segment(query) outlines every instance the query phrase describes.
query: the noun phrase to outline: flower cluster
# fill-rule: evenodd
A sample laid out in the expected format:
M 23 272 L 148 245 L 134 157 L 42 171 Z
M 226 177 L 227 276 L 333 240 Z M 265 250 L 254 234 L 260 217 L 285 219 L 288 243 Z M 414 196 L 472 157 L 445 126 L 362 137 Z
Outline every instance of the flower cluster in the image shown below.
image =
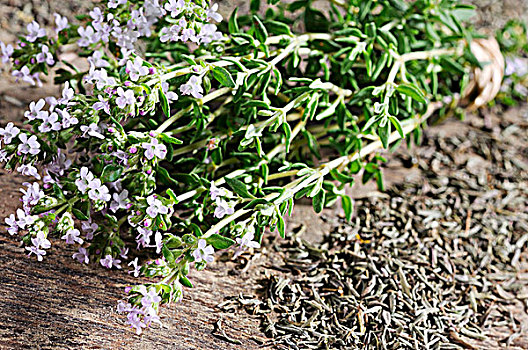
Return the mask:
M 154 323 L 160 323 L 160 305 L 181 299 L 184 287 L 191 288 L 189 269 L 202 270 L 215 261 L 218 251 L 230 248 L 233 257 L 260 246 L 264 232 L 286 233 L 285 216 L 290 215 L 296 199 L 309 198 L 317 212 L 339 200 L 348 218 L 353 214 L 352 202 L 344 190 L 361 170 L 363 182 L 373 179 L 383 188 L 381 165 L 385 159 L 374 151 L 396 144 L 420 127 L 436 108 L 444 116 L 456 91 L 462 91 L 474 61 L 464 38 L 471 37 L 462 23 L 460 7 L 453 1 L 416 0 L 412 6 L 396 6 L 394 2 L 381 2 L 373 10 L 358 0 L 336 1 L 334 10 L 315 16 L 310 2 L 298 1 L 291 8 L 281 2 L 272 2 L 265 16 L 238 16 L 235 10 L 222 34 L 216 24 L 223 20 L 217 5 L 205 0 L 109 0 L 92 9 L 80 22 L 71 22 L 57 13 L 52 31 L 33 21 L 15 44 L 0 43 L 0 60 L 16 80 L 38 86 L 41 75 L 54 71 L 56 83 L 62 86 L 61 94 L 30 102 L 23 124 L 8 123 L 0 129 L 0 160 L 6 168 L 34 178 L 36 182 L 23 184 L 21 208 L 5 219 L 10 235 L 19 235 L 30 255 L 41 261 L 55 238 L 72 250 L 72 259 L 110 269 L 127 269 L 130 275 L 149 277 L 154 282 L 127 288 L 128 299 L 117 307 L 137 333 Z M 60 53 L 62 44 L 76 43 L 86 64 L 64 62 Z M 307 12 L 305 16 L 294 15 L 289 9 Z M 291 28 L 305 28 L 307 33 L 294 33 Z

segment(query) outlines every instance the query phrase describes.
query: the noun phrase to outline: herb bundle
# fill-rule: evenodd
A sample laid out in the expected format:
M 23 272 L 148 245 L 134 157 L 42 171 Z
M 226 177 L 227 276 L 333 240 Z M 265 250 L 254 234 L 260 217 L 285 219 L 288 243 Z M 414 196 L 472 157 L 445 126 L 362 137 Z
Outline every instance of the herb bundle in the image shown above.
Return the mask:
M 295 199 L 310 198 L 316 213 L 340 200 L 347 218 L 353 215 L 352 201 L 344 192 L 362 170 L 362 182 L 373 180 L 383 189 L 382 164 L 384 159 L 377 151 L 420 140 L 421 128 L 432 115 L 439 119 L 451 113 L 468 85 L 471 69 L 481 65 L 469 48 L 475 34 L 462 23 L 472 15 L 472 8 L 452 0 L 389 1 L 337 0 L 325 2 L 325 11 L 317 9 L 312 0 L 302 0 L 284 4 L 275 0 L 252 0 L 250 15 L 238 15 L 236 11 L 224 22 L 217 5 L 205 0 L 112 0 L 77 18 L 78 25 L 57 14 L 53 33 L 32 22 L 15 47 L 1 43 L 1 61 L 11 68 L 13 77 L 32 85 L 40 85 L 40 77 L 54 73 L 56 84 L 63 84 L 62 95 L 31 102 L 23 128 L 10 123 L 0 130 L 2 141 L 0 157 L 7 168 L 36 179 L 23 188 L 23 208 L 6 218 L 9 234 L 20 234 L 29 254 L 42 260 L 54 237 L 79 248 L 72 258 L 87 264 L 94 261 L 107 268 L 130 266 L 132 275 L 151 277 L 151 282 L 127 288 L 128 300 L 118 305 L 118 311 L 127 313 L 127 323 L 139 333 L 146 327 L 159 321 L 159 305 L 181 299 L 184 287 L 193 287 L 187 276 L 191 268 L 201 270 L 214 260 L 215 250 L 235 248 L 235 257 L 248 248 L 258 248 L 265 230 L 286 235 L 284 217 L 292 212 Z M 85 71 L 62 58 L 61 46 L 77 45 L 80 56 L 90 64 Z

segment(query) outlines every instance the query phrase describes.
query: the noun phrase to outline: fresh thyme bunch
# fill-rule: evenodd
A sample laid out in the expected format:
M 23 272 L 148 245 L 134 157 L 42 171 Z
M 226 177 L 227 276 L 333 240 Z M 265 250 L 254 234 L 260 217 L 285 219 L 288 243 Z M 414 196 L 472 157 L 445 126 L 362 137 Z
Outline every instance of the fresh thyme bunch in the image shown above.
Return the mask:
M 265 230 L 285 235 L 285 216 L 291 214 L 296 198 L 309 197 L 317 213 L 340 199 L 347 218 L 353 215 L 352 201 L 343 190 L 362 169 L 362 182 L 374 179 L 383 189 L 380 149 L 398 146 L 403 140 L 420 139 L 421 127 L 434 112 L 441 116 L 453 108 L 466 85 L 471 67 L 480 65 L 468 47 L 474 35 L 462 22 L 471 16 L 471 8 L 452 0 L 379 0 L 328 0 L 325 13 L 315 8 L 311 0 L 288 3 L 251 1 L 251 14 L 239 16 L 236 11 L 224 22 L 217 5 L 205 0 L 111 0 L 70 24 L 67 19 L 57 14 L 55 32 L 48 32 L 33 21 L 15 47 L 1 43 L 1 58 L 17 79 L 35 85 L 53 69 L 56 84 L 63 84 L 62 96 L 30 102 L 24 127 L 10 123 L 0 130 L 2 145 L 0 156 L 6 167 L 35 179 L 23 188 L 23 207 L 6 219 L 10 235 L 20 234 L 29 254 L 42 260 L 53 239 L 62 239 L 79 249 L 72 257 L 82 263 L 98 262 L 106 268 L 130 266 L 132 275 L 151 277 L 151 282 L 127 288 L 128 300 L 119 304 L 118 311 L 127 313 L 127 323 L 138 331 L 159 320 L 160 304 L 182 299 L 183 287 L 193 287 L 187 276 L 191 268 L 201 270 L 214 260 L 215 251 L 235 247 L 235 257 L 248 248 L 258 248 Z M 61 58 L 62 45 L 77 44 L 81 58 L 88 61 L 90 69 L 84 70 Z

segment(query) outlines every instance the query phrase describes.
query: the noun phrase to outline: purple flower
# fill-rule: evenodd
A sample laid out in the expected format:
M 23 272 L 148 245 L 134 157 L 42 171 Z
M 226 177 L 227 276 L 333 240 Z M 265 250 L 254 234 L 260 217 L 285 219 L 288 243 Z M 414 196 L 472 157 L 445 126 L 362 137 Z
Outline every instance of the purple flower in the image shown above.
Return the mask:
M 119 6 L 127 3 L 127 0 L 109 0 L 108 3 L 108 7 L 111 8 L 117 8 Z
M 170 0 L 165 4 L 164 8 L 169 12 L 171 16 L 175 18 L 184 10 L 185 6 L 185 1 L 183 0 Z
M 80 262 L 78 263 L 83 263 L 88 264 L 89 262 L 89 255 L 86 249 L 82 247 L 80 247 L 78 252 L 73 254 L 72 257 L 73 258 L 78 260 Z
M 75 182 L 76 185 L 79 191 L 84 194 L 88 189 L 90 182 L 94 179 L 94 175 L 91 173 L 87 167 L 82 167 L 80 170 L 79 177 Z
M 152 304 L 156 304 L 160 302 L 162 300 L 160 296 L 157 293 L 156 289 L 153 287 L 151 287 L 146 294 L 145 293 L 142 299 L 141 298 L 141 303 L 143 307 L 149 308 L 152 307 Z
M 99 102 L 96 102 L 93 106 L 94 110 L 104 110 L 104 112 L 110 115 L 111 114 L 110 109 L 110 105 L 108 101 L 100 95 L 98 95 Z
M 198 242 L 198 246 L 196 250 L 193 251 L 193 257 L 195 258 L 195 262 L 199 262 L 204 261 L 208 263 L 212 263 L 214 259 L 213 255 L 214 253 L 214 249 L 211 245 L 207 245 L 207 243 L 204 239 L 200 239 Z
M 152 218 L 156 218 L 158 214 L 168 214 L 169 210 L 167 206 L 164 206 L 162 202 L 158 199 L 157 200 L 156 195 L 152 195 L 147 198 L 147 202 L 149 206 L 146 210 L 146 213 Z
M 102 58 L 104 54 L 100 51 L 94 51 L 94 52 L 91 57 L 88 57 L 88 60 L 91 66 L 95 68 L 100 68 L 109 67 L 110 63 L 104 59 Z
M 110 201 L 111 197 L 108 188 L 104 185 L 102 184 L 100 179 L 95 179 L 90 182 L 88 186 L 89 188 L 88 195 L 90 199 L 95 200 L 101 200 L 105 202 L 106 202 Z
M 202 81 L 200 77 L 198 76 L 193 75 L 186 84 L 181 85 L 180 88 L 180 92 L 184 95 L 191 95 L 196 98 L 202 98 L 203 96 L 203 88 L 201 85 Z
M 147 228 L 139 227 L 137 229 L 139 233 L 136 237 L 136 242 L 138 243 L 137 248 L 138 249 L 141 247 L 139 246 L 143 247 L 147 246 L 150 241 L 150 236 L 151 236 L 153 232 Z
M 17 82 L 21 79 L 26 82 L 32 85 L 35 85 L 35 75 L 31 75 L 29 68 L 27 66 L 23 66 L 20 70 L 14 70 L 12 71 L 12 75 L 17 78 L 16 81 Z M 38 71 L 36 74 L 38 77 Z
M 8 233 L 11 235 L 17 234 L 19 229 L 15 215 L 16 214 L 10 214 L 10 216 L 5 218 L 5 222 L 9 227 L 8 229 Z
M 34 21 L 31 22 L 31 23 L 27 25 L 28 34 L 26 38 L 29 42 L 33 42 L 37 40 L 38 38 L 43 37 L 47 34 L 46 33 L 45 29 L 41 28 L 40 27 L 38 23 Z
M 89 240 L 93 239 L 94 234 L 98 228 L 98 225 L 94 223 L 90 220 L 86 221 L 83 221 L 81 225 L 81 229 L 85 232 L 86 232 L 86 239 Z
M 95 123 L 91 123 L 91 124 L 87 126 L 85 125 L 81 125 L 80 128 L 82 132 L 83 132 L 82 137 L 86 137 L 86 135 L 99 138 L 100 139 L 104 139 L 105 137 L 101 133 L 101 128 Z
M 20 129 L 17 127 L 11 122 L 9 122 L 6 126 L 5 128 L 0 128 L 0 134 L 3 138 L 3 142 L 6 144 L 10 144 L 12 140 L 13 139 L 20 133 Z
M 134 61 L 128 61 L 126 64 L 126 70 L 128 73 L 132 81 L 137 81 L 141 76 L 145 76 L 149 74 L 149 70 L 148 67 L 144 66 L 142 61 L 139 57 L 135 57 Z
M 33 166 L 29 164 L 21 164 L 17 169 L 17 171 L 21 173 L 22 175 L 35 177 L 38 181 L 39 179 L 40 181 L 41 177 L 38 173 L 38 170 Z
M 86 47 L 97 42 L 100 38 L 98 33 L 95 32 L 93 27 L 89 26 L 85 28 L 81 26 L 78 29 L 78 33 L 80 37 L 80 38 L 77 43 L 81 47 Z
M 81 244 L 84 242 L 82 238 L 80 238 L 80 231 L 77 229 L 69 229 L 64 236 L 63 236 L 60 238 L 65 240 L 67 244 L 72 244 L 76 243 Z
M 152 138 L 149 144 L 146 142 L 142 143 L 142 148 L 145 148 L 145 153 L 144 151 L 145 156 L 148 160 L 152 160 L 155 156 L 156 157 L 160 159 L 164 159 L 167 153 L 167 149 L 165 145 L 161 143 L 156 139 Z
M 4 64 L 8 62 L 14 51 L 14 49 L 12 45 L 8 44 L 7 45 L 2 42 L 0 42 L 0 58 L 1 60 Z
M 117 93 L 119 97 L 116 98 L 116 104 L 117 104 L 119 108 L 123 108 L 128 105 L 132 105 L 136 103 L 136 98 L 135 98 L 133 90 L 129 90 L 125 91 L 120 87 L 117 88 Z
M 117 210 L 122 209 L 127 209 L 128 207 L 128 190 L 124 189 L 120 194 L 116 193 L 113 194 L 113 200 L 110 205 L 109 209 L 115 213 Z
M 44 133 L 51 131 L 60 131 L 62 126 L 58 119 L 58 113 L 54 112 L 50 114 L 47 113 L 43 114 L 42 121 L 41 125 L 39 125 L 38 130 Z
M 129 263 L 128 266 L 132 266 L 133 268 L 134 269 L 127 273 L 135 275 L 133 276 L 135 277 L 139 277 L 140 273 L 141 273 L 140 268 L 140 266 L 138 266 L 138 259 L 137 257 Z
M 36 182 L 32 184 L 28 183 L 24 183 L 24 184 L 27 188 L 26 190 L 22 189 L 21 188 L 21 192 L 24 194 L 22 198 L 24 205 L 28 207 L 31 206 L 36 205 L 41 198 L 44 197 L 44 193 L 40 188 L 39 183 Z
M 221 22 L 223 19 L 223 17 L 217 12 L 218 10 L 219 5 L 216 3 L 206 10 L 207 21 L 213 20 L 217 22 Z
M 217 26 L 213 24 L 206 24 L 204 25 L 203 25 L 198 36 L 197 36 L 200 40 L 201 43 L 206 43 L 204 44 L 210 43 L 213 41 L 218 40 L 222 38 L 222 34 L 221 33 L 217 31 Z
M 242 237 L 238 237 L 237 236 L 236 241 L 239 245 L 239 247 L 236 252 L 235 251 L 234 258 L 235 258 L 241 254 L 244 249 L 249 248 L 260 248 L 260 243 L 254 241 L 254 231 L 248 231 Z
M 70 87 L 69 82 L 66 82 L 62 92 L 62 98 L 58 100 L 59 103 L 64 104 L 68 104 L 69 101 L 74 97 L 75 93 L 75 91 Z
M 54 13 L 55 21 L 56 26 L 55 31 L 58 33 L 63 30 L 69 27 L 68 23 L 68 19 L 64 16 L 59 15 L 61 14 Z
M 227 195 L 227 190 L 221 187 L 220 188 L 215 186 L 214 182 L 211 182 L 210 191 L 210 196 L 212 200 L 216 200 L 216 198 L 221 197 L 223 197 Z
M 57 113 L 59 113 L 61 117 L 62 121 L 62 127 L 65 129 L 69 128 L 79 123 L 78 119 L 75 117 L 70 115 L 70 113 L 66 110 L 61 110 L 57 109 Z
M 24 115 L 27 119 L 31 121 L 35 119 L 43 119 L 43 115 L 47 114 L 43 111 L 41 111 L 45 104 L 45 99 L 41 99 L 37 102 L 32 101 L 29 106 L 29 111 L 24 112 Z
M 169 102 L 174 101 L 178 99 L 178 95 L 175 93 L 171 91 L 169 91 L 169 84 L 166 82 L 162 82 L 161 86 L 162 90 L 166 97 Z
M 113 77 L 109 77 L 107 71 L 104 69 L 94 70 L 96 69 L 92 66 L 90 69 L 89 74 L 84 79 L 91 83 L 95 83 L 98 90 L 101 90 L 107 86 L 114 86 L 117 84 L 115 79 Z
M 43 249 L 47 249 L 51 247 L 51 243 L 50 242 L 46 237 L 43 232 L 38 232 L 36 236 L 37 237 L 32 238 L 31 241 L 34 245 L 30 247 L 26 247 L 26 248 L 29 252 L 28 256 L 31 256 L 31 254 L 35 254 L 37 257 L 38 261 L 42 261 L 43 257 L 46 253 L 47 252 Z
M 221 219 L 222 218 L 226 215 L 230 215 L 234 213 L 234 209 L 231 203 L 226 202 L 224 199 L 217 197 L 216 199 L 216 203 L 217 207 L 215 209 L 214 213 L 214 217 Z
M 164 27 L 160 32 L 160 40 L 161 42 L 174 41 L 178 41 L 180 38 L 180 33 L 181 27 L 178 25 L 173 25 L 170 27 Z
M 122 261 L 118 259 L 114 259 L 111 255 L 106 255 L 105 258 L 101 259 L 100 262 L 101 265 L 109 269 L 113 268 L 111 267 L 117 267 L 115 268 L 121 269 L 120 262 Z
M 93 23 L 99 23 L 104 21 L 104 15 L 100 8 L 96 7 L 91 11 L 89 13 L 90 17 L 93 19 Z
M 126 259 L 127 259 L 128 251 L 129 253 L 129 248 L 124 247 L 120 250 L 120 254 L 119 254 L 121 258 Z
M 23 133 L 22 133 L 18 135 L 20 142 L 21 142 L 18 147 L 18 151 L 23 154 L 29 154 L 27 153 L 34 155 L 38 154 L 40 151 L 40 145 L 37 140 L 37 136 L 33 135 L 28 138 L 27 134 Z
M 49 47 L 47 45 L 43 45 L 41 51 L 41 53 L 37 54 L 36 59 L 38 63 L 42 63 L 45 62 L 49 65 L 51 66 L 52 65 L 55 63 L 53 56 L 49 51 Z

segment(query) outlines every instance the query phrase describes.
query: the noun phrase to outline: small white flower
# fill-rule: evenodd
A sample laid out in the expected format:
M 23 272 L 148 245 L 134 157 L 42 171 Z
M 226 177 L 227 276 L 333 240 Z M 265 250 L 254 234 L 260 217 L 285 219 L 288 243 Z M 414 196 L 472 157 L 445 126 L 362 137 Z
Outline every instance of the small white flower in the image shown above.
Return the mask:
M 213 183 L 215 182 L 211 182 L 210 191 L 210 196 L 212 200 L 216 200 L 219 197 L 224 197 L 227 195 L 227 191 L 225 188 L 219 187 L 215 187 L 217 186 Z
M 125 91 L 120 87 L 117 88 L 117 93 L 119 97 L 116 98 L 116 104 L 117 104 L 119 108 L 123 108 L 128 105 L 134 105 L 136 102 L 136 98 L 135 98 L 133 90 L 129 90 Z
M 192 75 L 187 83 L 180 86 L 180 92 L 184 95 L 191 95 L 196 98 L 202 98 L 203 96 L 203 87 L 201 86 L 202 82 L 201 78 L 198 76 Z
M 219 197 L 216 198 L 216 203 L 217 207 L 215 209 L 214 213 L 214 217 L 221 219 L 222 218 L 226 215 L 230 215 L 234 213 L 234 209 L 232 203 L 228 202 L 227 202 L 223 199 Z
M 124 189 L 120 194 L 116 193 L 113 194 L 113 200 L 109 208 L 114 212 L 115 212 L 120 209 L 127 209 L 128 207 L 128 190 Z
M 14 49 L 12 45 L 11 44 L 7 44 L 7 45 L 2 42 L 0 42 L 0 59 L 4 64 L 7 63 L 14 52 Z
M 16 214 L 10 214 L 10 216 L 5 218 L 5 221 L 8 226 L 9 226 L 8 231 L 9 234 L 12 235 L 17 234 L 19 229 L 15 215 Z
M 68 23 L 68 19 L 64 16 L 59 15 L 61 14 L 54 13 L 55 21 L 56 26 L 55 31 L 58 33 L 63 30 L 69 27 Z
M 193 257 L 195 258 L 195 262 L 199 262 L 204 261 L 208 263 L 212 263 L 214 259 L 213 255 L 214 253 L 214 249 L 211 245 L 207 245 L 207 243 L 204 239 L 200 239 L 198 242 L 198 246 L 196 250 L 193 251 Z
M 140 77 L 145 76 L 149 74 L 149 70 L 148 67 L 144 66 L 142 61 L 139 57 L 135 57 L 134 61 L 128 61 L 126 65 L 126 71 L 129 75 L 131 80 L 133 81 L 137 81 Z
M 94 51 L 93 55 L 87 58 L 91 66 L 95 68 L 100 68 L 109 67 L 110 63 L 104 59 L 102 58 L 104 54 L 100 51 Z
M 84 242 L 82 238 L 80 238 L 80 231 L 77 229 L 70 229 L 66 232 L 67 233 L 60 238 L 65 240 L 67 244 L 72 244 L 76 243 L 81 244 Z
M 105 137 L 101 133 L 102 131 L 100 127 L 95 123 L 91 123 L 89 126 L 83 125 L 80 126 L 81 131 L 83 132 L 82 137 L 86 137 L 86 135 L 99 138 L 100 139 L 104 139 Z
M 158 214 L 168 214 L 169 210 L 169 208 L 163 204 L 160 200 L 156 198 L 156 195 L 152 195 L 148 197 L 147 198 L 147 202 L 149 206 L 146 211 L 147 214 L 152 218 L 156 218 Z
M 20 142 L 21 142 L 18 147 L 18 151 L 23 154 L 29 154 L 27 153 L 34 155 L 38 154 L 40 151 L 40 145 L 37 140 L 37 136 L 33 135 L 28 138 L 27 134 L 23 133 L 22 133 L 18 135 Z
M 89 188 L 88 195 L 90 199 L 95 200 L 102 200 L 106 202 L 110 201 L 111 197 L 108 188 L 104 185 L 102 184 L 100 179 L 94 179 L 89 183 L 88 188 Z
M 17 166 L 17 171 L 22 174 L 22 175 L 35 177 L 38 181 L 39 179 L 40 181 L 41 177 L 38 173 L 38 172 L 37 168 L 29 164 L 23 164 L 18 167 Z
M 78 260 L 80 264 L 81 263 L 88 264 L 89 262 L 89 255 L 86 249 L 82 247 L 80 247 L 78 252 L 73 254 L 72 257 L 73 258 Z
M 17 215 L 18 219 L 17 224 L 19 228 L 24 229 L 28 226 L 32 225 L 35 221 L 35 217 L 31 215 L 27 215 L 22 209 L 17 209 Z
M 84 194 L 88 189 L 90 182 L 94 179 L 94 175 L 91 173 L 87 167 L 82 167 L 79 174 L 79 178 L 75 181 L 75 183 L 79 191 Z
M 44 116 L 41 125 L 39 125 L 38 130 L 44 133 L 51 131 L 57 131 L 61 130 L 61 124 L 58 120 L 58 114 L 55 112 L 52 113 Z
M 185 6 L 185 1 L 183 0 L 170 0 L 165 4 L 164 8 L 169 12 L 171 16 L 175 18 L 184 10 Z
M 5 128 L 0 128 L 0 134 L 3 138 L 3 142 L 6 144 L 10 144 L 13 139 L 20 133 L 20 129 L 17 127 L 11 122 L 7 124 Z
M 206 10 L 207 21 L 213 20 L 217 22 L 221 22 L 223 19 L 223 17 L 217 12 L 218 10 L 219 5 L 216 3 Z
M 142 148 L 146 149 L 145 150 L 144 154 L 147 159 L 151 160 L 155 157 L 159 158 L 160 159 L 164 159 L 167 153 L 167 149 L 165 145 L 159 142 L 157 139 L 153 138 L 149 143 L 146 142 L 142 143 Z
M 29 111 L 25 111 L 24 115 L 27 119 L 31 121 L 37 119 L 42 119 L 44 114 L 47 114 L 41 109 L 43 108 L 45 104 L 45 100 L 44 99 L 40 99 L 36 102 L 32 101 L 29 106 Z
M 65 129 L 69 128 L 79 123 L 79 120 L 75 117 L 70 115 L 70 113 L 66 110 L 61 110 L 57 109 L 57 113 L 60 114 L 62 121 L 62 127 Z
M 35 42 L 38 38 L 43 37 L 47 34 L 46 33 L 45 29 L 39 27 L 41 26 L 37 23 L 38 22 L 33 21 L 31 23 L 27 25 L 28 34 L 25 38 L 30 42 Z
M 46 62 L 47 64 L 51 66 L 52 65 L 55 63 L 53 56 L 49 51 L 49 47 L 47 45 L 43 45 L 41 51 L 36 57 L 37 62 L 40 63 Z
M 138 259 L 137 257 L 129 263 L 128 266 L 132 266 L 133 268 L 134 269 L 127 273 L 135 275 L 133 276 L 135 277 L 139 277 L 140 273 L 140 266 L 138 266 Z

